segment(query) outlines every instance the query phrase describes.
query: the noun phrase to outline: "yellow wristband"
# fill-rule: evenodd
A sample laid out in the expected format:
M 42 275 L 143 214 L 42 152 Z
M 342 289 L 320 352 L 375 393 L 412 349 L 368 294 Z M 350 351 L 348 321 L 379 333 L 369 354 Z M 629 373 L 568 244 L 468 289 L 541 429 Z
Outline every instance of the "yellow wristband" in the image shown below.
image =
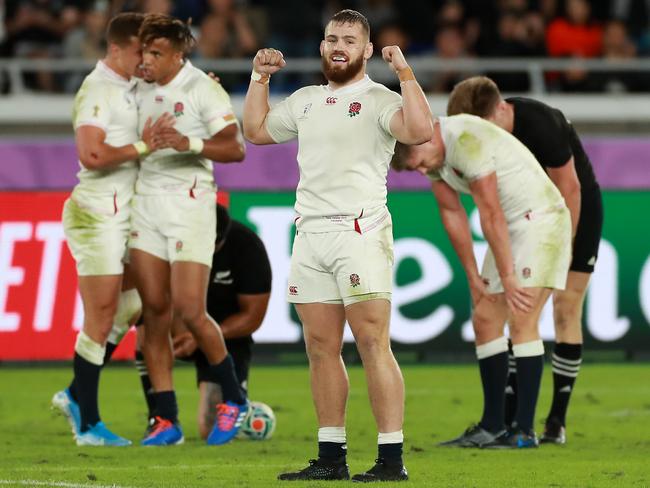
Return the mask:
M 189 151 L 195 154 L 200 154 L 203 150 L 204 146 L 204 142 L 201 138 L 195 137 L 188 137 L 189 143 Z
M 144 141 L 140 140 L 133 144 L 134 147 L 139 157 L 145 156 L 149 153 L 149 149 L 147 145 Z
M 400 82 L 404 82 L 408 81 L 415 80 L 415 77 L 413 72 L 411 68 L 407 67 L 397 71 L 398 77 Z
M 252 73 L 251 74 L 251 80 L 261 84 L 268 84 L 270 80 L 270 75 L 268 74 L 261 74 L 257 72 L 253 69 Z

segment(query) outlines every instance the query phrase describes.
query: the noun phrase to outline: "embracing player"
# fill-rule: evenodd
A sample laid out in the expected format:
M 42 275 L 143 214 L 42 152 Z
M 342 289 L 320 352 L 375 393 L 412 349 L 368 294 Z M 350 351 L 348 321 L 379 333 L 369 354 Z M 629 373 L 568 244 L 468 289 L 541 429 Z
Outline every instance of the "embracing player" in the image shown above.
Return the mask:
M 191 331 L 208 360 L 207 380 L 221 385 L 224 401 L 216 406 L 216 422 L 207 440 L 208 444 L 224 444 L 235 436 L 248 408 L 246 396 L 238 382 L 232 358 L 227 351 L 220 328 L 206 312 L 206 293 L 216 238 L 216 203 L 212 161 L 225 162 L 241 161 L 244 157 L 244 142 L 227 94 L 219 84 L 191 65 L 186 57 L 194 41 L 188 25 L 167 15 L 148 15 L 144 21 L 139 34 L 143 49 L 144 82 L 137 95 L 141 127 L 147 118 L 166 112 L 174 114 L 175 126 L 161 133 L 155 140 L 168 147 L 141 160 L 133 203 L 131 232 L 129 242 L 132 269 L 143 304 L 145 335 L 143 350 L 154 391 L 156 416 L 143 445 L 169 445 L 183 442 L 172 378 L 173 357 L 170 341 L 172 314 Z

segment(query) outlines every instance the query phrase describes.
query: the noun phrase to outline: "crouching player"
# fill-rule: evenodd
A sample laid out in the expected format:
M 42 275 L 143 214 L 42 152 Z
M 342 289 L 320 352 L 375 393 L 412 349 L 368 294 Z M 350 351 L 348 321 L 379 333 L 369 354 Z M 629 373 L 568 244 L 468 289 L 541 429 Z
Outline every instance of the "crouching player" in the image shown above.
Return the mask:
M 571 255 L 571 221 L 568 209 L 560 193 L 530 152 L 515 137 L 491 123 L 472 115 L 458 115 L 450 117 L 438 117 L 432 140 L 419 146 L 398 146 L 393 162 L 393 168 L 416 170 L 429 176 L 446 231 L 467 275 L 473 306 L 472 316 L 484 398 L 484 407 L 481 421 L 456 439 L 442 444 L 455 446 L 508 448 L 537 447 L 538 440 L 534 431 L 534 416 L 542 374 L 544 347 L 539 334 L 538 321 L 543 306 L 553 289 L 564 289 Z M 489 245 L 482 271 L 478 271 L 468 219 L 459 199 L 459 192 L 471 194 L 479 211 L 482 228 Z M 505 388 L 508 375 L 508 343 L 503 331 L 506 320 L 509 324 L 518 373 L 518 402 L 513 427 L 504 425 Z

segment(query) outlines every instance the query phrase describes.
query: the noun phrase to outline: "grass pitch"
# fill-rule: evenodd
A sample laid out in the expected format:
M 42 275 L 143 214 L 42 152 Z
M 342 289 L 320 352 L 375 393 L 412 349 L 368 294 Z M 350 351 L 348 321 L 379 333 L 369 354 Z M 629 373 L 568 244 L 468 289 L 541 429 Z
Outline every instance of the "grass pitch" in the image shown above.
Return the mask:
M 304 466 L 315 453 L 316 424 L 310 397 L 307 367 L 253 367 L 250 382 L 252 399 L 266 402 L 274 408 L 278 422 L 275 437 L 267 442 L 237 441 L 222 447 L 209 447 L 198 439 L 195 417 L 197 396 L 192 369 L 185 367 L 176 369 L 176 385 L 186 442 L 183 446 L 160 448 L 76 448 L 66 422 L 49 410 L 51 395 L 68 384 L 72 368 L 0 368 L 0 486 L 114 487 L 255 487 L 288 486 L 274 479 L 279 472 Z M 536 450 L 490 452 L 434 447 L 437 442 L 457 435 L 481 414 L 481 398 L 477 368 L 473 365 L 404 366 L 407 391 L 405 460 L 412 479 L 407 486 L 476 487 L 650 487 L 650 367 L 646 364 L 584 364 L 569 412 L 568 446 L 544 446 Z M 112 430 L 133 440 L 136 445 L 145 428 L 145 406 L 135 368 L 110 367 L 102 373 L 100 401 L 103 419 Z M 362 369 L 355 367 L 350 370 L 351 387 L 347 426 L 350 470 L 355 473 L 369 468 L 376 454 L 376 430 L 369 408 Z M 537 417 L 541 423 L 550 403 L 551 368 L 547 366 Z M 349 486 L 350 482 L 294 483 L 290 486 Z

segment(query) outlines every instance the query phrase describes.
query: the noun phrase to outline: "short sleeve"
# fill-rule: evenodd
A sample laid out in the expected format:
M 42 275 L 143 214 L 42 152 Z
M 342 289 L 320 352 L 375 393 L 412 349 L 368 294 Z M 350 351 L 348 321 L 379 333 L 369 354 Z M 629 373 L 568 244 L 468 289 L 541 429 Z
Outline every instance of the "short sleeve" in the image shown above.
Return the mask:
M 111 119 L 111 111 L 109 99 L 110 87 L 91 81 L 84 81 L 75 98 L 73 113 L 73 126 L 75 130 L 82 126 L 92 126 L 97 127 L 107 132 Z
M 270 136 L 276 143 L 280 143 L 288 141 L 297 137 L 298 131 L 296 121 L 291 109 L 291 96 L 284 100 L 273 107 L 267 115 L 266 122 L 266 129 Z
M 398 94 L 389 90 L 385 90 L 379 98 L 379 106 L 378 121 L 380 126 L 384 131 L 392 136 L 390 129 L 390 121 L 395 113 L 402 108 L 402 97 Z
M 449 161 L 451 167 L 462 178 L 470 182 L 486 176 L 496 171 L 496 162 L 489 142 L 499 136 L 497 127 L 490 122 L 485 121 L 476 117 L 469 119 L 459 119 L 460 123 L 456 131 L 453 161 Z
M 441 181 L 442 179 L 439 170 L 432 170 L 428 172 L 427 172 L 426 176 L 429 180 L 433 182 L 436 181 Z
M 223 88 L 220 83 L 208 78 L 204 78 L 199 82 L 201 83 L 197 92 L 197 100 L 200 105 L 200 113 L 202 122 L 206 125 L 211 136 L 219 132 L 229 125 L 237 123 L 237 119 L 234 113 L 229 96 Z

